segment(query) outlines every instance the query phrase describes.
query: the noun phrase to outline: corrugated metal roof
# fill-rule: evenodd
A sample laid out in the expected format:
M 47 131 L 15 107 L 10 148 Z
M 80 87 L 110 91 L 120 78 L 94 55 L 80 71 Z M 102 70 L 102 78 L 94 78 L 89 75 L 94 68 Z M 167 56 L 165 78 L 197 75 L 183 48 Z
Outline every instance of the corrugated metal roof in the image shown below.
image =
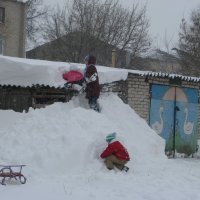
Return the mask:
M 192 82 L 200 82 L 200 77 L 196 77 L 186 76 L 178 74 L 174 74 L 163 72 L 155 72 L 147 71 L 133 70 L 129 70 L 129 73 L 136 74 L 140 76 L 151 77 L 166 78 L 170 79 L 174 79 L 178 78 L 185 81 Z

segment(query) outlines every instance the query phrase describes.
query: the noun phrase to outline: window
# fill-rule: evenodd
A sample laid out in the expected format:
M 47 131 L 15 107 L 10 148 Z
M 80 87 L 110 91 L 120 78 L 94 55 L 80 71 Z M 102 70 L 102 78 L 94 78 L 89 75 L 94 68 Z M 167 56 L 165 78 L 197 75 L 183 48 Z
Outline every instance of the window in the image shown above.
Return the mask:
M 0 23 L 4 23 L 5 21 L 5 8 L 0 7 Z
M 3 39 L 0 38 L 0 55 L 3 55 Z

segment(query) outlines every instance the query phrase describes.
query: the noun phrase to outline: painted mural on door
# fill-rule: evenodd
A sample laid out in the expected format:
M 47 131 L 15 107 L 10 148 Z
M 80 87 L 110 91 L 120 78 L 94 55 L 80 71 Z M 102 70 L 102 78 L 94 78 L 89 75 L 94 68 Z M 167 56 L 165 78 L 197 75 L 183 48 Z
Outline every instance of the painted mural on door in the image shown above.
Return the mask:
M 188 155 L 188 156 L 196 152 L 197 146 L 197 135 L 198 113 L 198 90 L 190 88 L 185 88 L 175 87 L 160 85 L 152 85 L 151 91 L 152 93 L 151 98 L 151 102 L 149 123 L 152 128 L 162 137 L 166 140 L 165 153 L 171 156 L 174 152 L 181 153 Z

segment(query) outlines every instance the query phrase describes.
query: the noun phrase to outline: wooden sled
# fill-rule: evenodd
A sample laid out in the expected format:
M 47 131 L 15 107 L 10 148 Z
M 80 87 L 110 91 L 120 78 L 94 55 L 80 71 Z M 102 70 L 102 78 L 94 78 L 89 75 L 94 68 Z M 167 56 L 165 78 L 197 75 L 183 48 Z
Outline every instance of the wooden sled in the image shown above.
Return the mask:
M 2 185 L 6 185 L 5 182 L 6 180 L 10 180 L 14 178 L 14 179 L 19 181 L 21 184 L 25 184 L 26 182 L 26 178 L 22 173 L 22 167 L 27 166 L 25 165 L 0 165 L 0 176 L 2 179 L 1 178 L 0 182 Z

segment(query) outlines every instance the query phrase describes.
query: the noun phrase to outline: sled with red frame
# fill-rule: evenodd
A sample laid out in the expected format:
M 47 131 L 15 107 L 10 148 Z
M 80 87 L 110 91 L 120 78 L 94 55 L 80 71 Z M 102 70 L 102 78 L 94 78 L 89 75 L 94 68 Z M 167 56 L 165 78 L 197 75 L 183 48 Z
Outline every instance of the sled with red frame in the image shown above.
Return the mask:
M 18 180 L 21 184 L 25 184 L 26 182 L 26 178 L 22 173 L 22 168 L 27 165 L 0 165 L 0 178 L 3 178 L 0 181 L 0 182 L 2 185 L 6 185 L 5 182 L 6 181 L 8 181 L 12 179 Z

